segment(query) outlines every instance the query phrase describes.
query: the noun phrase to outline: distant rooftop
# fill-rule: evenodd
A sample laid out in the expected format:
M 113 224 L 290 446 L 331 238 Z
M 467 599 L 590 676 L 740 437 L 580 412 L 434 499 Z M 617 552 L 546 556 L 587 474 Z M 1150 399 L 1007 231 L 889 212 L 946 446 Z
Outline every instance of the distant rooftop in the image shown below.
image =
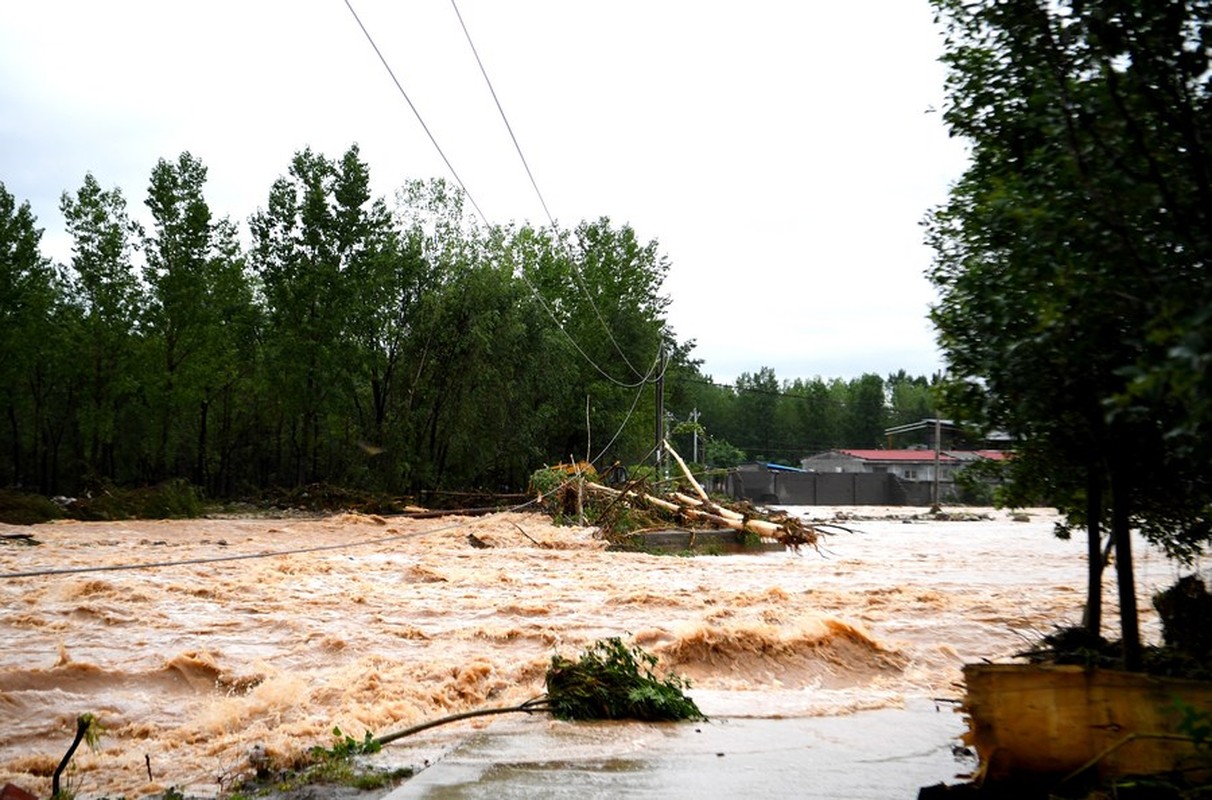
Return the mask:
M 934 450 L 917 448 L 913 449 L 839 449 L 830 451 L 866 461 L 911 462 L 934 461 Z M 958 461 L 970 461 L 982 458 L 992 460 L 1003 460 L 1008 456 L 1007 452 L 996 450 L 960 450 L 948 449 L 940 452 L 939 460 L 951 462 Z

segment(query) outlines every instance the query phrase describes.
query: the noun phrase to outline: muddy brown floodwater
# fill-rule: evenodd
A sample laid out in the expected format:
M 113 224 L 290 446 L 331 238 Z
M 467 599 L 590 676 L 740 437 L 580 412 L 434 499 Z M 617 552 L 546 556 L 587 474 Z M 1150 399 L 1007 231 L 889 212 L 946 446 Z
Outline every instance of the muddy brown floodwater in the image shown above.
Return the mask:
M 692 696 L 712 719 L 843 718 L 858 712 L 959 696 L 960 667 L 967 661 L 1007 657 L 1056 625 L 1077 620 L 1084 597 L 1084 542 L 1055 540 L 1049 512 L 1033 511 L 1024 523 L 994 511 L 986 522 L 873 520 L 848 523 L 862 532 L 830 536 L 822 550 L 692 558 L 606 552 L 592 529 L 557 527 L 539 515 L 508 513 L 480 519 L 411 520 L 346 514 L 318 519 L 220 519 L 94 523 L 61 522 L 27 528 L 42 545 L 0 544 L 0 777 L 45 796 L 81 713 L 94 713 L 105 728 L 98 752 L 79 751 L 71 779 L 80 797 L 137 797 L 175 787 L 191 795 L 214 796 L 249 769 L 248 754 L 258 744 L 280 762 L 310 746 L 332 744 L 332 729 L 380 734 L 459 711 L 518 703 L 541 693 L 545 669 L 556 651 L 573 658 L 596 639 L 620 635 L 659 655 L 663 666 L 693 680 Z M 1147 593 L 1174 580 L 1176 569 L 1159 554 L 1137 545 L 1142 618 L 1147 637 L 1157 635 Z M 110 568 L 261 554 L 300 547 L 320 548 L 307 553 L 130 569 Z M 16 574 L 84 567 L 98 571 L 12 577 Z M 854 509 L 856 513 L 911 515 L 918 509 Z M 832 509 L 799 508 L 810 519 L 830 519 Z M 498 723 L 461 723 L 464 737 Z M 1117 612 L 1108 578 L 1108 635 Z

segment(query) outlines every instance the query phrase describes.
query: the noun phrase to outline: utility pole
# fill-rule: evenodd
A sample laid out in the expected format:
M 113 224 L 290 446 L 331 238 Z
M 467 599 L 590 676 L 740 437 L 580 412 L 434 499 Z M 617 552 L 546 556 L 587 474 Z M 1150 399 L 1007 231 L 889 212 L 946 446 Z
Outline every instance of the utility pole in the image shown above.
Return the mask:
M 692 432 L 692 463 L 699 464 L 698 451 L 698 425 L 699 413 L 696 405 L 691 412 L 690 419 L 693 425 Z
M 934 419 L 935 427 L 934 470 L 933 481 L 932 504 L 935 507 L 939 507 L 941 450 L 941 421 L 938 417 Z
M 658 370 L 655 385 L 655 466 L 658 481 L 663 475 L 665 427 L 664 390 L 665 356 L 664 348 L 662 343 L 658 357 Z

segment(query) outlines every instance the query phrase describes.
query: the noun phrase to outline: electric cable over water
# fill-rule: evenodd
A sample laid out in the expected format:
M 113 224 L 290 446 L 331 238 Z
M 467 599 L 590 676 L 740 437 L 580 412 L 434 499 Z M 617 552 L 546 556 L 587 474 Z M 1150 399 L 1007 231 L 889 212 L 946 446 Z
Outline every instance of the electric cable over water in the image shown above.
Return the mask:
M 455 0 L 451 0 L 451 4 L 470 48 L 516 151 L 551 227 L 556 236 L 557 242 L 561 240 L 558 234 L 558 227 L 550 211 L 501 103 L 461 13 Z M 580 268 L 572 257 L 571 249 L 566 246 L 569 262 L 574 278 L 590 305 L 615 350 L 636 378 L 640 376 L 639 370 L 635 367 L 622 349 L 585 284 Z
M 136 570 L 238 561 L 339 550 L 386 543 L 470 526 L 499 515 L 519 511 L 537 502 L 533 499 L 513 507 L 503 509 L 495 514 L 470 522 L 462 522 L 362 541 L 235 555 L 207 557 L 169 561 L 47 569 L 8 573 L 0 573 L 0 579 L 10 579 L 101 572 L 132 571 Z M 450 515 L 457 515 L 458 511 L 452 511 Z
M 443 151 L 418 110 L 375 42 L 369 31 L 358 15 L 350 0 L 344 0 L 345 4 L 367 40 L 383 65 L 395 86 L 410 108 L 449 170 L 462 191 L 471 203 L 480 219 L 486 227 L 492 229 L 492 225 Z M 624 360 L 635 375 L 639 377 L 637 382 L 631 383 L 617 379 L 600 366 L 581 346 L 564 327 L 546 300 L 526 274 L 524 270 L 519 270 L 518 274 L 537 300 L 544 311 L 583 359 L 608 381 L 624 388 L 632 388 L 644 385 L 650 376 L 639 376 L 638 372 L 622 352 L 608 326 L 606 330 L 607 334 Z M 590 296 L 590 302 L 604 327 L 605 323 Z M 574 263 L 573 268 L 574 274 L 578 274 Z M 469 34 L 467 41 L 471 42 Z M 484 76 L 487 82 L 487 76 L 485 72 Z M 520 147 L 518 151 L 521 157 Z M 527 164 L 527 170 L 529 174 L 529 168 Z M 586 291 L 583 286 L 581 290 Z M 544 210 L 546 211 L 545 201 Z M 542 198 L 540 193 L 540 202 Z

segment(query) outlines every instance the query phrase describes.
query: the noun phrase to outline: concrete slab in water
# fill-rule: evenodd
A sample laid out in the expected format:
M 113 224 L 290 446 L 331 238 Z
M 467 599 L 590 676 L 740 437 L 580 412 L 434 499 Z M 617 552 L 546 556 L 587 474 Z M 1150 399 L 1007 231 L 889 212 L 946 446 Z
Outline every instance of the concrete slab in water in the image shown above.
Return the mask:
M 688 552 L 704 554 L 727 554 L 760 553 L 785 550 L 784 546 L 778 543 L 764 542 L 754 543 L 752 534 L 746 535 L 732 529 L 712 530 L 696 530 L 671 529 L 638 533 L 628 537 L 628 545 L 638 549 L 654 552 Z

